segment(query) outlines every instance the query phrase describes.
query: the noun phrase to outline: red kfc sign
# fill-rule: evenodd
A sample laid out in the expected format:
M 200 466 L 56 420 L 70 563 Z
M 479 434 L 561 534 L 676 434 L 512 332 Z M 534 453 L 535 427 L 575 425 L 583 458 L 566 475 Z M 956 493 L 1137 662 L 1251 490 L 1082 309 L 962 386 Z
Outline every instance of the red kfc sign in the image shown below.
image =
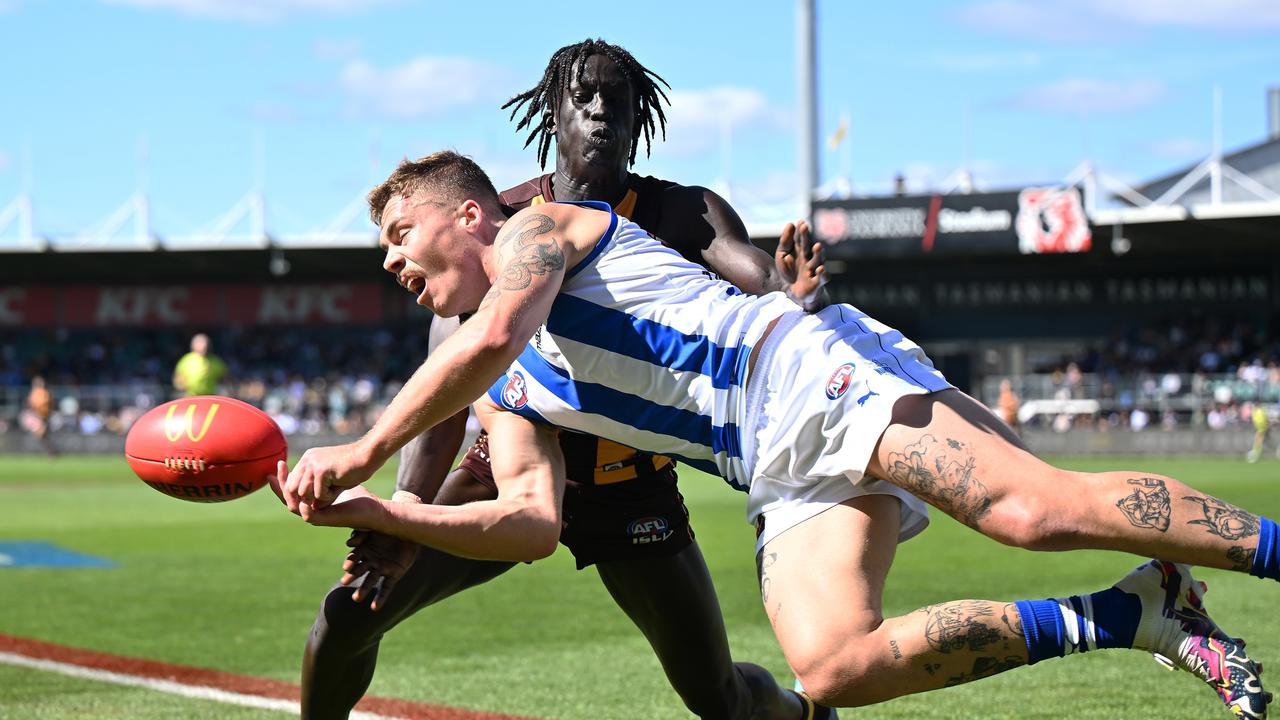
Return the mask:
M 55 317 L 55 294 L 52 288 L 40 286 L 12 286 L 0 288 L 0 327 L 44 326 L 53 324 Z

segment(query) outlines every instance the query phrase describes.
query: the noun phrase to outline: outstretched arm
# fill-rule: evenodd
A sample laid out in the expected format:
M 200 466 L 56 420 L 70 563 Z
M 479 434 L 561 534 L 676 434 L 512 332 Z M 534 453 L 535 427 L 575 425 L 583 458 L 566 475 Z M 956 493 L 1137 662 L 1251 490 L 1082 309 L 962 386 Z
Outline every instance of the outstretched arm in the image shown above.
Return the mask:
M 371 529 L 468 558 L 517 562 L 532 561 L 549 555 L 555 550 L 561 528 L 560 511 L 564 482 L 564 464 L 555 429 L 498 409 L 487 398 L 475 406 L 491 440 L 491 457 L 498 498 L 455 506 L 387 502 L 358 487 L 347 491 L 332 505 L 316 510 L 305 504 L 299 507 L 301 516 L 311 524 Z
M 398 449 L 418 434 L 459 412 L 480 396 L 513 362 L 538 326 L 544 322 L 563 280 L 571 228 L 558 227 L 551 214 L 566 217 L 570 211 L 560 207 L 547 213 L 525 210 L 509 219 L 494 243 L 493 256 L 496 278 L 473 317 L 467 321 L 420 366 L 365 436 L 348 445 L 308 450 L 292 470 L 283 489 L 286 505 L 293 511 L 299 502 L 326 505 L 336 491 L 362 483 Z
M 680 187 L 670 190 L 665 209 L 670 220 L 664 222 L 660 238 L 689 259 L 705 265 L 722 278 L 747 293 L 758 295 L 776 291 L 784 292 L 808 312 L 815 312 L 830 303 L 824 288 L 826 281 L 822 245 L 812 242 L 807 223 L 787 224 L 773 258 L 752 243 L 745 225 L 734 209 L 714 191 L 698 187 Z M 700 215 L 703 223 L 689 222 Z

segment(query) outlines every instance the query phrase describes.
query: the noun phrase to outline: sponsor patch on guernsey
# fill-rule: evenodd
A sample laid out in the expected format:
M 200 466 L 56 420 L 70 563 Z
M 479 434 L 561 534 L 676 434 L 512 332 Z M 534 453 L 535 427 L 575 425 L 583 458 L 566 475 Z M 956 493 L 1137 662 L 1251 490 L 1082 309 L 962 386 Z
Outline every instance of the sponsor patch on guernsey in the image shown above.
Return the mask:
M 838 399 L 844 395 L 852 384 L 852 378 L 854 371 L 854 365 L 851 363 L 846 363 L 839 366 L 832 374 L 829 378 L 826 384 L 825 393 L 828 398 L 832 400 Z

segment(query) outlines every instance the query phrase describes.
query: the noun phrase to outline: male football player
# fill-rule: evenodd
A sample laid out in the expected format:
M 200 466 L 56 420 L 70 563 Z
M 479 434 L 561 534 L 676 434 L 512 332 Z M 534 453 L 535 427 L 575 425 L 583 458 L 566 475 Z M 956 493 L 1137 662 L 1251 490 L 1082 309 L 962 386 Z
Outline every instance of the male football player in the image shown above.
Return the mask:
M 580 569 L 593 564 L 609 592 L 650 641 L 669 679 L 689 710 L 701 718 L 827 718 L 827 710 L 810 706 L 807 698 L 779 688 L 769 672 L 756 665 L 732 662 L 715 589 L 692 532 L 676 482 L 675 462 L 586 434 L 563 433 L 559 441 L 567 464 L 561 540 L 573 553 Z M 775 269 L 775 259 L 751 245 L 741 219 L 715 192 L 630 173 L 642 138 L 647 145 L 664 126 L 662 81 L 621 47 L 589 39 L 555 51 L 538 85 L 510 100 L 513 118 L 523 108 L 517 131 L 530 126 L 542 166 L 555 139 L 555 172 L 536 177 L 499 195 L 502 205 L 516 209 L 561 200 L 603 200 L 681 253 L 751 294 L 791 289 L 796 300 L 812 309 L 825 304 L 821 295 L 820 252 L 812 255 L 809 236 L 788 231 L 780 243 L 782 272 Z M 388 536 L 357 532 L 344 581 L 327 595 L 307 642 L 303 666 L 303 717 L 344 719 L 369 686 L 382 634 L 421 608 L 508 570 L 512 563 L 464 559 Z M 456 505 L 496 497 L 486 434 L 476 441 L 457 470 L 444 479 L 461 443 L 466 420 L 465 409 L 413 441 L 402 455 L 394 501 Z M 432 327 L 433 347 L 457 322 L 436 317 Z M 417 279 L 404 283 L 416 291 Z
M 1270 698 L 1241 642 L 1224 633 L 1208 616 L 1187 563 L 1229 569 L 1280 580 L 1280 550 L 1275 523 L 1161 475 L 1135 472 L 1076 473 L 1052 467 L 1009 441 L 989 412 L 947 383 L 916 344 L 849 305 L 834 305 L 807 315 L 779 293 L 749 297 L 704 272 L 604 205 L 547 204 L 506 216 L 483 170 L 457 153 L 443 152 L 401 165 L 369 198 L 390 272 L 419 289 L 419 301 L 443 316 L 476 313 L 412 377 L 366 436 L 348 445 L 310 450 L 280 483 L 287 506 L 312 522 L 373 528 L 466 556 L 529 560 L 551 553 L 559 531 L 562 457 L 546 426 L 587 431 L 708 469 L 748 495 L 748 516 L 758 524 L 764 605 L 785 655 L 815 701 L 849 707 L 979 679 L 1026 664 L 1100 648 L 1146 649 L 1205 680 L 1238 717 L 1263 718 Z M 864 538 L 865 515 L 845 502 L 867 483 L 890 483 L 999 542 L 1034 550 L 1111 549 L 1158 557 L 1100 592 L 1046 600 L 945 602 L 894 619 L 880 616 L 880 597 L 897 533 Z M 358 491 L 327 508 L 337 491 L 359 484 L 410 438 L 485 395 L 477 407 L 510 441 L 493 458 L 499 497 L 457 508 L 386 503 Z

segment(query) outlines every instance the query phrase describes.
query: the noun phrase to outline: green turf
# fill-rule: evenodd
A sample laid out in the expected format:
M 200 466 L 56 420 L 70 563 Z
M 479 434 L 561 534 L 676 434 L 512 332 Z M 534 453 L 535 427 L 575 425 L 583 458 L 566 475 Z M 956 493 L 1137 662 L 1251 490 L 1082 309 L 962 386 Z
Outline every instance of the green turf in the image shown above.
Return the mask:
M 268 492 L 217 506 L 186 503 L 163 496 L 134 479 L 122 461 L 108 458 L 0 458 L 0 540 L 43 540 L 115 560 L 113 569 L 0 569 L 0 632 L 119 654 L 296 681 L 301 647 L 321 598 L 338 573 L 345 532 L 312 528 L 286 513 Z M 577 572 L 565 551 L 431 608 L 387 636 L 372 692 L 406 699 L 566 720 L 687 717 L 644 641 L 611 601 L 592 571 Z M 1209 691 L 1188 675 L 1167 673 L 1140 653 L 1109 652 L 1049 662 L 970 685 L 902 699 L 845 715 L 876 718 L 1155 718 L 1226 717 Z M 1135 565 L 1134 557 L 1101 552 L 1042 555 L 1002 547 L 936 514 L 926 534 L 902 546 L 886 592 L 886 614 L 900 614 L 932 602 L 971 597 L 1004 600 L 1045 597 L 1103 588 Z M 716 480 L 685 469 L 681 479 L 699 537 L 717 584 L 737 658 L 759 662 L 790 681 L 755 590 L 751 529 L 743 522 L 743 497 Z M 239 709 L 0 665 L 0 718 L 280 717 L 274 713 Z M 1272 517 L 1280 513 L 1279 466 L 1226 460 L 1108 461 L 1065 462 L 1081 469 L 1128 467 L 1168 474 Z M 1280 668 L 1280 623 L 1274 611 L 1277 587 L 1247 577 L 1206 569 L 1210 607 L 1224 627 L 1250 637 L 1254 658 Z M 381 492 L 390 485 L 385 471 L 371 485 Z

